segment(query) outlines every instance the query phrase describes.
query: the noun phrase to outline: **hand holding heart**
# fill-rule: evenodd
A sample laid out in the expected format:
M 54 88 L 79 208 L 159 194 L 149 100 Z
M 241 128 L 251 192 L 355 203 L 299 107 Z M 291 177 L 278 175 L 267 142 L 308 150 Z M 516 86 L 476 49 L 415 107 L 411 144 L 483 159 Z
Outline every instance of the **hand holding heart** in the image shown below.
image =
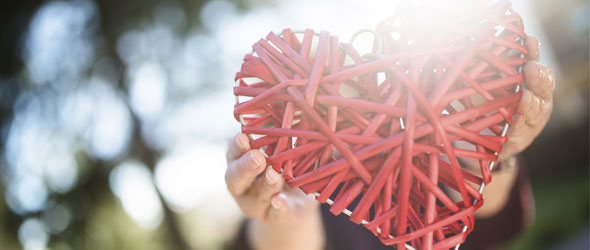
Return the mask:
M 310 196 L 306 195 L 298 189 L 292 189 L 285 185 L 283 177 L 272 168 L 267 166 L 263 155 L 259 150 L 251 149 L 248 137 L 244 134 L 238 134 L 229 143 L 229 148 L 227 154 L 228 167 L 226 171 L 226 183 L 229 190 L 236 200 L 243 212 L 253 220 L 250 224 L 250 234 L 251 242 L 258 242 L 259 249 L 279 249 L 268 242 L 274 241 L 281 246 L 287 246 L 283 237 L 265 237 L 275 227 L 292 226 L 292 224 L 309 224 L 299 226 L 303 228 L 312 228 L 302 233 L 316 249 L 321 249 L 324 241 L 321 223 L 317 220 L 320 215 L 317 202 Z M 524 92 L 519 105 L 514 124 L 508 131 L 508 140 L 504 148 L 501 158 L 509 158 L 525 149 L 537 136 L 545 126 L 551 114 L 553 102 L 552 96 L 555 85 L 555 78 L 550 68 L 543 64 L 538 63 L 540 55 L 538 38 L 530 35 L 525 42 L 529 52 L 527 65 L 524 70 L 526 82 Z M 301 246 L 296 244 L 307 244 L 296 240 L 291 249 L 314 249 L 314 247 Z M 486 210 L 485 202 L 481 210 Z M 489 194 L 486 198 L 493 199 Z M 499 193 L 500 196 L 507 193 Z M 267 232 L 266 235 L 260 232 Z
M 252 138 L 240 133 L 230 145 L 226 178 L 229 189 L 246 215 L 256 220 L 249 224 L 250 241 L 257 248 L 319 249 L 323 243 L 321 223 L 316 203 L 302 192 L 315 194 L 318 201 L 329 203 L 333 214 L 346 213 L 354 223 L 361 223 L 388 245 L 397 244 L 399 248 L 408 243 L 417 248 L 448 248 L 462 242 L 473 227 L 473 212 L 482 205 L 482 197 L 472 185 L 491 182 L 490 162 L 509 159 L 529 145 L 545 125 L 551 112 L 554 78 L 548 67 L 537 64 L 539 53 L 538 39 L 525 36 L 520 17 L 503 7 L 483 21 L 467 21 L 459 32 L 451 30 L 441 36 L 434 35 L 424 43 L 417 43 L 409 36 L 395 39 L 388 34 L 402 28 L 386 25 L 376 30 L 383 44 L 381 52 L 360 56 L 351 45 L 343 43 L 323 32 L 317 38 L 309 29 L 301 39 L 286 29 L 280 37 L 272 33 L 253 46 L 256 55 L 247 55 L 236 78 L 239 82 L 233 94 L 251 98 L 236 104 L 234 114 L 243 123 L 242 132 L 260 136 Z M 440 189 L 440 185 L 456 190 L 461 198 L 453 200 Z M 481 169 L 476 175 L 459 167 L 459 158 L 463 167 Z M 400 34 L 412 34 L 412 25 L 401 24 L 406 30 Z M 344 96 L 343 86 L 353 90 L 351 96 Z M 505 137 L 504 120 L 512 125 Z M 520 84 L 526 78 L 524 89 L 517 93 Z M 283 188 L 284 182 L 297 189 Z M 468 232 L 460 231 L 464 225 Z

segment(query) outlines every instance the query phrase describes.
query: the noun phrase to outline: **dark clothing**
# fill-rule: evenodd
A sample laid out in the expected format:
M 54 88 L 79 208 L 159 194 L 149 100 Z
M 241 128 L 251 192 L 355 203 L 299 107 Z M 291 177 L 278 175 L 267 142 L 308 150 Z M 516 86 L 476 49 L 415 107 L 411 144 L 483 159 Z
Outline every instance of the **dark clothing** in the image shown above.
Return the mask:
M 506 206 L 497 214 L 487 219 L 476 219 L 475 228 L 467 238 L 466 242 L 459 248 L 463 250 L 470 249 L 477 249 L 486 250 L 495 249 L 515 238 L 521 233 L 532 220 L 534 207 L 533 209 L 532 193 L 526 170 L 523 164 L 519 163 L 518 171 L 518 175 Z M 343 214 L 335 216 L 329 212 L 329 206 L 323 203 L 321 208 L 326 237 L 326 250 L 390 250 L 395 248 L 391 246 L 385 246 L 368 230 L 348 220 L 348 216 Z M 232 249 L 241 250 L 249 250 L 245 235 L 245 222 L 240 231 L 239 236 Z

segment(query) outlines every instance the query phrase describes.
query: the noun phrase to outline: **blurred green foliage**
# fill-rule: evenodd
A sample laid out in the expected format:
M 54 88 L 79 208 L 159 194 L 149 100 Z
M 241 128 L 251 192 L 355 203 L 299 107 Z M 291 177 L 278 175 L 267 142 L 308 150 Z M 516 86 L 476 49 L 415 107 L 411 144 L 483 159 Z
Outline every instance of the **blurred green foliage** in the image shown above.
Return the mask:
M 589 191 L 589 179 L 587 175 L 568 172 L 561 172 L 550 179 L 538 180 L 532 183 L 536 206 L 536 218 L 534 224 L 517 240 L 506 247 L 506 249 L 514 250 L 523 249 L 542 249 L 556 245 L 571 237 L 576 236 L 578 232 L 588 227 L 589 215 L 590 208 L 589 203 L 590 192 Z M 582 168 L 588 166 L 579 166 Z

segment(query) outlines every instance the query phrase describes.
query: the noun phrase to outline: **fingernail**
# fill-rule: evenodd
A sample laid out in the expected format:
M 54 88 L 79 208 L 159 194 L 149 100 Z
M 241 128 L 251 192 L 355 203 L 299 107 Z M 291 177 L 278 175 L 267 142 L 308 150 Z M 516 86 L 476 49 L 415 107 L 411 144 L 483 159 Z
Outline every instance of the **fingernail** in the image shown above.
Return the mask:
M 538 66 L 539 70 L 539 79 L 543 80 L 546 79 L 547 79 L 547 70 L 542 67 Z
M 274 196 L 271 200 L 271 205 L 274 209 L 278 209 L 277 210 L 281 208 L 281 201 L 278 199 L 281 199 L 281 195 L 283 194 L 281 194 Z
M 268 167 L 266 171 L 266 179 L 268 184 L 272 184 L 271 185 L 276 183 L 278 177 L 278 173 L 276 173 L 276 171 L 270 167 Z
M 249 148 L 249 138 L 244 134 L 239 134 L 236 139 L 238 144 L 240 147 L 241 148 L 245 149 Z
M 250 157 L 252 168 L 257 168 L 264 165 L 265 163 L 264 156 L 262 156 L 260 152 L 255 151 L 251 151 L 250 153 Z

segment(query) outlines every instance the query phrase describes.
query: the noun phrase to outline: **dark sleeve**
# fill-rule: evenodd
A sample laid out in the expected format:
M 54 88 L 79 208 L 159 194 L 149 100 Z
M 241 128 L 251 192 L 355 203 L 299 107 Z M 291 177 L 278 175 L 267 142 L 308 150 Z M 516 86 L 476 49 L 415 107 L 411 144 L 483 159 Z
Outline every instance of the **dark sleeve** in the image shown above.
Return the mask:
M 494 249 L 517 237 L 526 227 L 532 219 L 534 209 L 533 206 L 532 195 L 526 167 L 521 159 L 519 159 L 518 175 L 506 206 L 497 214 L 489 218 L 483 219 L 476 219 L 475 228 L 460 249 L 465 250 L 467 249 L 484 250 Z M 322 204 L 321 209 L 326 238 L 326 250 L 358 250 L 362 249 L 373 250 L 391 250 L 396 248 L 384 245 L 368 230 L 350 221 L 347 216 L 343 214 L 336 216 L 330 213 L 328 204 Z M 241 227 L 237 238 L 229 249 L 238 250 L 249 250 L 246 235 L 246 220 Z
M 534 218 L 534 204 L 533 195 L 527 169 L 522 158 L 518 158 L 518 175 L 509 195 L 509 198 L 505 207 L 495 215 L 491 217 L 483 219 L 476 219 L 475 228 L 461 247 L 461 249 L 487 250 L 496 249 L 517 238 L 532 222 Z
M 246 226 L 248 222 L 245 218 L 240 226 L 237 236 L 233 242 L 231 242 L 229 246 L 224 249 L 231 250 L 250 250 L 249 243 L 248 245 L 246 234 Z
M 345 214 L 341 214 L 335 217 L 329 210 L 329 205 L 323 203 L 321 207 L 325 231 L 326 239 L 326 250 L 357 250 L 361 249 L 374 250 L 391 250 L 396 248 L 383 245 L 378 238 L 374 236 L 371 232 L 362 226 L 356 224 L 349 220 Z

